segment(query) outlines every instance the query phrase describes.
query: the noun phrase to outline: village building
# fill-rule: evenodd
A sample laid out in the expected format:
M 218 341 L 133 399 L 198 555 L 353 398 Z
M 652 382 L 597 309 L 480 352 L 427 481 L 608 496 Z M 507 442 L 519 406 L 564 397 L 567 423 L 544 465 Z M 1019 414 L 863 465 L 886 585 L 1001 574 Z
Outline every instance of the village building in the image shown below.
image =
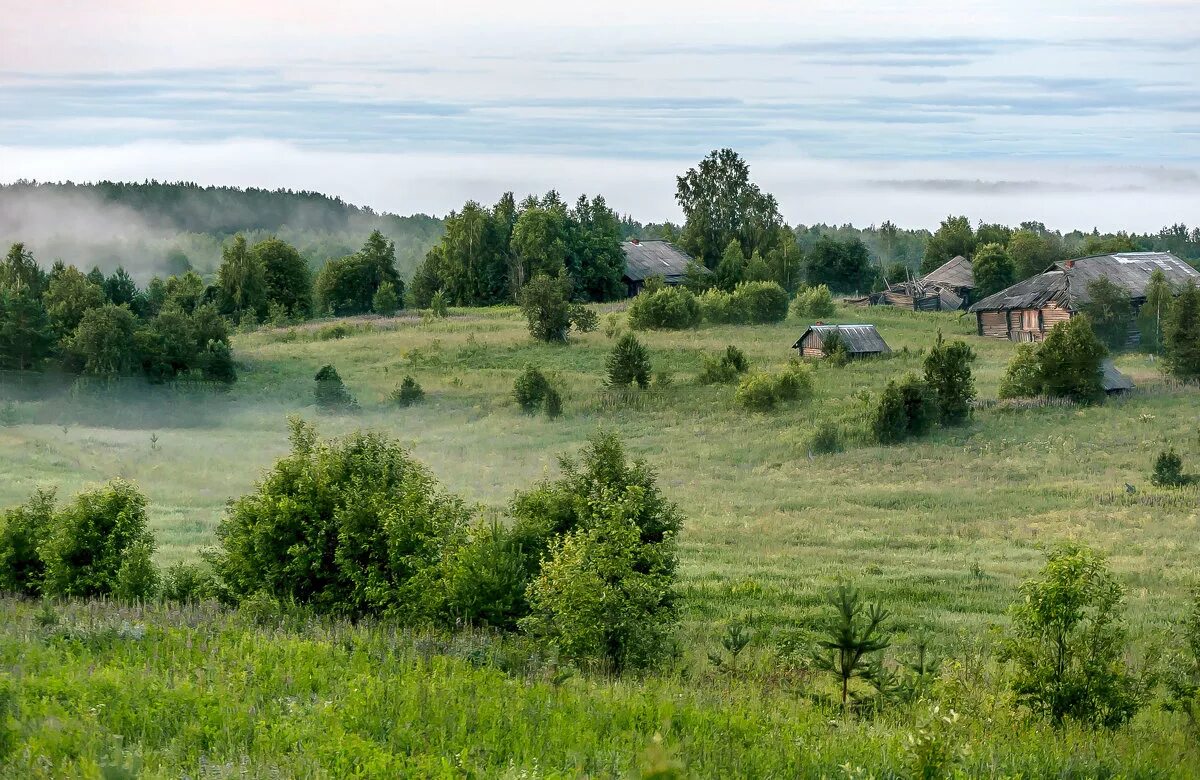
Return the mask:
M 974 280 L 971 262 L 961 255 L 955 257 L 930 273 L 916 279 L 892 282 L 885 290 L 847 302 L 862 305 L 890 305 L 918 311 L 953 311 L 963 309 L 970 301 Z
M 1170 285 L 1177 288 L 1190 281 L 1200 283 L 1200 272 L 1174 255 L 1162 252 L 1123 252 L 1092 256 L 1056 263 L 1042 274 L 1029 278 L 977 302 L 968 309 L 977 315 L 977 334 L 1016 341 L 1041 341 L 1053 326 L 1074 316 L 1088 301 L 1087 284 L 1104 276 L 1129 294 L 1135 313 L 1145 301 L 1145 289 L 1154 270 L 1162 271 Z M 1133 345 L 1140 341 L 1135 317 L 1131 323 L 1130 340 Z
M 672 286 L 680 284 L 684 281 L 690 265 L 694 264 L 705 273 L 710 272 L 673 243 L 662 240 L 646 240 L 632 239 L 622 244 L 626 259 L 626 266 L 623 279 L 627 287 L 627 292 L 630 297 L 637 295 L 643 287 L 646 280 L 652 277 L 661 277 L 666 284 Z
M 818 323 L 809 327 L 793 345 L 802 358 L 820 358 L 825 356 L 825 340 L 831 332 L 836 331 L 848 355 L 853 358 L 882 354 L 891 352 L 890 348 L 883 339 L 874 325 L 864 324 L 829 325 Z

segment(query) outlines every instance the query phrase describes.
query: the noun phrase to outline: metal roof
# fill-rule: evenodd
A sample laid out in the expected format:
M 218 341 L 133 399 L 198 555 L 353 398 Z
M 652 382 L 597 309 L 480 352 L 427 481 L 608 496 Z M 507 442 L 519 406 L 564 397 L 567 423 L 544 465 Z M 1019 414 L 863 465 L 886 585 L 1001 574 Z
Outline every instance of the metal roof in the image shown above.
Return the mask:
M 642 241 L 626 241 L 622 245 L 626 258 L 626 266 L 624 277 L 631 281 L 642 281 L 653 276 L 672 277 L 681 277 L 686 274 L 688 266 L 695 261 L 686 253 L 670 242 L 659 240 Z
M 926 286 L 933 285 L 961 289 L 972 289 L 974 285 L 974 278 L 971 262 L 960 254 L 920 279 L 921 285 Z
M 1176 287 L 1192 280 L 1200 284 L 1200 272 L 1173 254 L 1160 252 L 1125 252 L 1087 257 L 1057 263 L 1044 273 L 1021 282 L 981 300 L 969 308 L 971 312 L 1025 308 L 1039 308 L 1052 301 L 1068 309 L 1076 309 L 1088 301 L 1087 284 L 1101 277 L 1105 277 L 1129 293 L 1132 299 L 1144 298 L 1146 286 L 1153 271 L 1161 270 L 1169 283 Z
M 824 334 L 837 330 L 848 352 L 852 354 L 865 354 L 885 352 L 891 352 L 890 348 L 883 339 L 874 325 L 864 324 L 827 325 L 820 324 L 810 326 L 793 345 L 793 349 L 799 349 L 804 338 L 814 331 L 824 342 Z

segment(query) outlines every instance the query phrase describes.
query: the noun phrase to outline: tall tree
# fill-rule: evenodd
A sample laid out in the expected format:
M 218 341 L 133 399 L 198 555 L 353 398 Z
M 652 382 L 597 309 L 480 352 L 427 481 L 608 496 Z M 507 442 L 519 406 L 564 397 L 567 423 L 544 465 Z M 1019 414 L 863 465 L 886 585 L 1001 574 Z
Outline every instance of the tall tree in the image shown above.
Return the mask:
M 1089 282 L 1086 287 L 1087 301 L 1079 308 L 1091 318 L 1096 334 L 1109 350 L 1119 350 L 1125 347 L 1128 339 L 1132 315 L 1132 308 L 1129 293 L 1106 277 L 1102 276 Z
M 303 318 L 310 316 L 312 307 L 312 278 L 307 262 L 293 245 L 274 237 L 253 244 L 249 251 L 254 263 L 263 269 L 267 303 L 282 306 L 291 316 Z
M 239 233 L 234 238 L 232 244 L 223 249 L 221 265 L 218 270 L 218 284 L 221 294 L 223 311 L 237 318 L 248 317 L 259 320 L 266 314 L 268 298 L 265 270 L 260 258 L 249 252 L 245 237 Z
M 1145 301 L 1138 313 L 1138 325 L 1143 349 L 1152 353 L 1160 352 L 1163 344 L 1164 322 L 1172 304 L 1173 291 L 1165 275 L 1160 269 L 1155 269 L 1150 276 L 1145 291 Z
M 0 264 L 0 288 L 5 288 L 11 290 L 27 290 L 36 296 L 41 294 L 45 281 L 45 275 L 23 243 L 14 243 Z
M 104 305 L 106 301 L 104 291 L 73 266 L 68 266 L 52 278 L 43 297 L 43 301 L 57 335 L 60 339 L 73 333 L 86 311 Z
M 54 332 L 44 305 L 25 282 L 17 282 L 11 287 L 0 285 L 0 368 L 22 370 L 36 368 L 49 356 L 54 342 Z
M 1004 289 L 1013 284 L 1015 275 L 1012 261 L 1001 244 L 992 243 L 980 246 L 976 251 L 972 263 L 976 295 L 982 298 Z
M 724 251 L 721 259 L 716 269 L 715 274 L 718 286 L 727 291 L 732 291 L 736 285 L 743 281 L 746 262 L 740 242 L 735 238 L 730 240 Z
M 921 265 L 921 273 L 927 273 L 939 267 L 956 256 L 960 255 L 970 259 L 974 253 L 978 240 L 967 217 L 963 216 L 948 216 L 940 225 L 938 229 L 927 241 L 924 258 Z
M 809 285 L 824 284 L 834 290 L 849 292 L 867 290 L 875 280 L 877 273 L 870 261 L 869 253 L 862 241 L 857 238 L 841 241 L 826 235 L 821 237 L 806 255 L 806 277 Z
M 620 224 L 616 213 L 610 209 L 602 196 L 597 196 L 589 201 L 586 195 L 581 195 L 570 215 L 576 226 L 571 254 L 573 259 L 572 270 L 578 293 L 587 300 L 600 302 L 615 299 L 624 293 L 622 281 L 625 265 L 625 256 L 621 247 Z
M 1200 288 L 1190 281 L 1171 306 L 1164 330 L 1165 348 L 1168 370 L 1178 378 L 1191 381 L 1200 380 Z
M 1006 245 L 1006 249 L 1013 263 L 1015 276 L 1018 281 L 1041 273 L 1046 270 L 1055 262 L 1064 258 L 1060 244 L 1055 236 L 1046 232 L 1040 233 L 1030 229 L 1023 228 L 1013 233 Z
M 765 253 L 774 247 L 782 221 L 775 198 L 750 181 L 748 164 L 732 149 L 726 148 L 712 152 L 695 167 L 678 177 L 676 199 L 683 211 L 686 219 L 680 239 L 683 248 L 712 268 L 719 262 L 731 240 L 738 240 L 744 253 L 751 254 L 756 250 Z

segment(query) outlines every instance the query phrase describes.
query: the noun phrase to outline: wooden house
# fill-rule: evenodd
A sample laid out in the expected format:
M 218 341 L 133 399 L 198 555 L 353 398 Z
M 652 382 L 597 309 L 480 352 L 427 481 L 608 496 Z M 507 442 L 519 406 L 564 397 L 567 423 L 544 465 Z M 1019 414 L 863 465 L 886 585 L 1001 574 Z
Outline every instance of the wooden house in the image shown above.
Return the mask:
M 689 267 L 694 264 L 704 274 L 712 273 L 701 264 L 695 262 L 692 257 L 671 242 L 660 240 L 646 240 L 632 239 L 622 244 L 626 260 L 626 267 L 623 276 L 629 297 L 637 295 L 641 290 L 647 279 L 657 276 L 662 278 L 667 285 L 677 285 L 683 282 Z
M 1128 252 L 1093 256 L 1057 263 L 1042 274 L 1027 279 L 977 302 L 968 309 L 977 315 L 977 328 L 979 335 L 1019 341 L 1041 341 L 1053 326 L 1074 316 L 1088 301 L 1087 285 L 1100 277 L 1106 277 L 1129 294 L 1135 313 L 1145 300 L 1145 290 L 1151 274 L 1156 270 L 1162 271 L 1170 285 L 1178 287 L 1190 281 L 1200 283 L 1200 272 L 1174 255 L 1160 252 Z M 1134 319 L 1131 325 L 1130 341 L 1136 344 L 1140 338 Z
M 873 325 L 865 324 L 829 325 L 818 323 L 809 327 L 793 345 L 802 358 L 819 358 L 825 356 L 824 339 L 833 331 L 837 331 L 842 343 L 850 357 L 855 358 L 891 352 L 889 347 Z
M 847 301 L 861 305 L 890 305 L 918 311 L 952 311 L 962 309 L 969 303 L 974 284 L 972 267 L 970 261 L 961 256 L 957 256 L 923 277 L 892 283 L 884 290 L 866 297 Z

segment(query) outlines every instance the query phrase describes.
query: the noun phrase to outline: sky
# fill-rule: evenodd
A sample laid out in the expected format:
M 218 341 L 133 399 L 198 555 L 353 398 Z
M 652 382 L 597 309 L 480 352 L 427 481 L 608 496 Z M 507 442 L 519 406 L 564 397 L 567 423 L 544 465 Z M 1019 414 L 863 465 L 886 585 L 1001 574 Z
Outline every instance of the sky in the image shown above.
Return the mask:
M 318 190 L 387 212 L 444 214 L 469 199 L 492 202 L 504 191 L 603 194 L 614 208 L 644 221 L 679 218 L 674 178 L 715 148 L 734 147 L 748 160 L 754 180 L 776 195 L 788 222 L 933 227 L 949 213 L 1012 224 L 1035 219 L 1054 227 L 1147 230 L 1200 219 L 1200 5 L 1196 0 L 800 0 L 552 2 L 545 0 L 407 2 L 353 1 L 44 0 L 10 5 L 0 17 L 0 181 L 145 179 Z

